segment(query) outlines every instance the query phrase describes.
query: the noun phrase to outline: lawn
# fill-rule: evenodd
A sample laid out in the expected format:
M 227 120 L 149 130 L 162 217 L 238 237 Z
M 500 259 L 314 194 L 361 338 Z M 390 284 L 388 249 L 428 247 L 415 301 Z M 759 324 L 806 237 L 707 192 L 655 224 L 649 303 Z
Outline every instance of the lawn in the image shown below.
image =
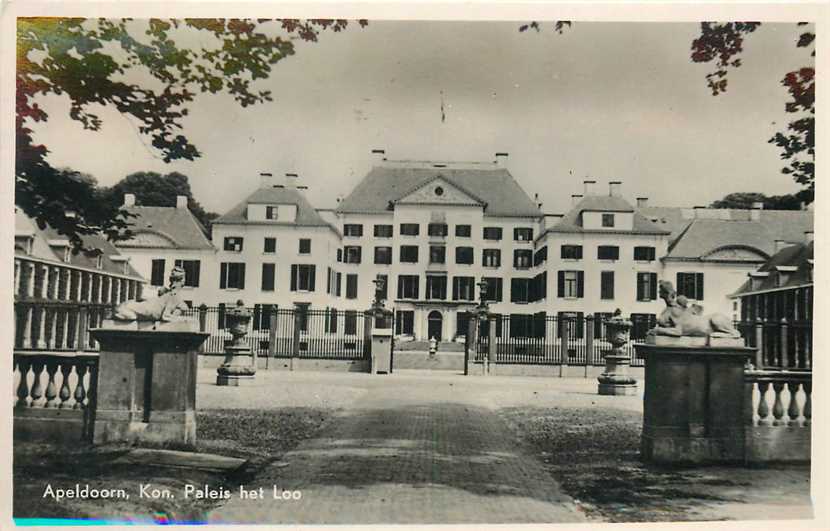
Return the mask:
M 187 450 L 248 459 L 248 464 L 231 476 L 191 469 L 120 464 L 113 462 L 130 450 L 131 446 L 123 444 L 59 446 L 50 444 L 15 442 L 13 453 L 13 515 L 17 518 L 71 518 L 171 522 L 203 522 L 205 513 L 217 505 L 218 501 L 177 495 L 188 484 L 232 489 L 248 480 L 261 466 L 279 459 L 281 455 L 297 446 L 301 441 L 311 437 L 332 415 L 330 410 L 305 408 L 285 408 L 278 410 L 202 410 L 197 413 L 197 445 Z M 76 484 L 97 489 L 125 489 L 130 499 L 64 499 L 59 501 L 43 496 L 48 484 L 54 488 L 71 488 Z M 166 489 L 175 494 L 173 498 L 148 499 L 139 497 L 140 485 L 149 483 L 153 488 Z M 179 446 L 170 446 L 171 449 L 186 449 Z

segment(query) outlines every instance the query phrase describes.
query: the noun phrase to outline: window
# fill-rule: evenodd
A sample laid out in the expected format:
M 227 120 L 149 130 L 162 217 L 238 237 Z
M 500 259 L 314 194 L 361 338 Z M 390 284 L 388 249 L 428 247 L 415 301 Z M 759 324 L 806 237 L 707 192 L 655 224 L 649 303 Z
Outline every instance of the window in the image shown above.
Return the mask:
M 657 277 L 656 273 L 637 273 L 637 290 L 636 297 L 638 301 L 647 301 L 656 300 L 657 296 Z
M 558 312 L 557 315 L 558 326 L 557 337 L 561 338 L 566 327 L 568 332 L 567 337 L 576 339 L 584 337 L 584 316 L 583 312 Z
M 241 252 L 243 249 L 243 237 L 224 237 L 224 251 L 233 252 Z
M 603 213 L 602 216 L 602 227 L 610 228 L 615 226 L 615 218 L 614 214 L 607 213 Z
M 253 313 L 252 326 L 254 330 L 269 330 L 272 316 L 276 310 L 275 306 L 271 304 L 255 304 Z
M 220 289 L 244 289 L 245 285 L 245 263 L 232 263 L 224 262 L 220 264 Z
M 381 296 L 382 300 L 384 300 L 388 299 L 388 275 L 384 274 L 378 274 L 377 276 L 379 279 L 383 281 L 383 288 L 381 292 Z
M 484 298 L 486 301 L 497 302 L 502 302 L 502 291 L 503 279 L 495 277 L 483 277 L 482 280 L 485 281 L 486 285 L 484 293 Z
M 338 248 L 337 250 L 336 257 L 336 261 L 338 262 L 342 262 L 342 249 Z
M 344 335 L 357 335 L 357 320 L 358 316 L 356 311 L 352 310 L 348 310 L 344 312 Z
M 445 300 L 447 292 L 447 277 L 443 276 L 427 275 L 426 280 L 426 298 L 429 299 Z
M 700 301 L 704 299 L 704 278 L 703 273 L 687 272 L 678 272 L 676 277 L 677 281 L 677 294 L 686 296 L 689 299 Z
M 417 299 L 419 296 L 419 276 L 413 275 L 398 275 L 398 299 Z
M 634 261 L 655 261 L 655 248 L 648 246 L 638 246 L 634 248 Z
M 563 298 L 582 298 L 584 295 L 584 271 L 558 271 L 558 297 Z
M 473 264 L 474 260 L 473 256 L 474 252 L 472 247 L 456 247 L 455 251 L 456 257 L 456 264 L 465 264 L 469 265 Z
M 336 293 L 334 294 L 338 297 L 342 296 L 341 295 L 342 289 L 341 291 L 342 283 L 342 273 L 338 272 L 336 274 L 336 283 L 335 287 Z
M 598 246 L 597 251 L 597 258 L 601 260 L 619 260 L 619 246 Z
M 266 216 L 265 214 L 266 219 L 271 220 L 277 220 L 278 218 L 278 207 L 276 206 L 268 205 L 270 206 L 266 206 Z
M 520 227 L 518 228 L 514 228 L 514 241 L 526 241 L 528 242 L 533 240 L 533 228 Z
M 614 299 L 614 271 L 601 271 L 601 299 L 607 300 Z
M 395 333 L 397 335 L 414 335 L 414 311 L 408 310 L 400 310 L 396 312 L 395 324 L 396 328 Z
M 151 266 L 151 286 L 164 286 L 165 259 L 153 259 Z
M 606 329 L 605 322 L 613 317 L 613 313 L 607 312 L 594 312 L 594 339 L 604 339 L 606 336 Z
M 475 301 L 475 277 L 462 276 L 453 278 L 453 300 L 458 300 Z
M 547 261 L 547 257 L 548 255 L 547 251 L 548 249 L 546 245 L 538 250 L 534 253 L 533 262 L 533 266 L 538 266 L 542 264 Z
M 391 238 L 393 235 L 393 225 L 374 225 L 374 236 L 377 238 Z
M 499 249 L 483 249 L 482 254 L 482 260 L 483 266 L 488 267 L 500 267 L 501 257 Z
M 392 247 L 375 247 L 374 252 L 374 264 L 384 264 L 388 265 L 392 263 Z
M 465 311 L 458 311 L 456 315 L 456 336 L 465 336 L 469 333 L 470 314 Z
M 189 287 L 199 287 L 200 279 L 200 260 L 183 260 L 179 259 L 175 261 L 175 266 L 180 267 L 185 271 L 185 281 L 184 286 Z
M 444 264 L 446 261 L 446 248 L 443 246 L 430 246 L 430 250 L 429 261 L 430 264 Z
M 525 303 L 529 302 L 530 296 L 530 286 L 533 279 L 527 278 L 511 278 L 511 302 L 518 303 Z
M 356 299 L 358 296 L 358 274 L 346 274 L 346 292 L 345 297 L 348 299 Z
M 582 260 L 582 245 L 561 245 L 561 254 L 560 258 L 567 260 Z
M 446 237 L 448 233 L 448 227 L 446 224 L 436 223 L 430 223 L 428 226 L 428 235 L 434 237 Z
M 298 323 L 297 328 L 302 332 L 308 332 L 308 312 L 310 304 L 308 303 L 295 303 L 295 318 Z M 300 349 L 304 349 L 301 342 Z
M 272 254 L 276 253 L 276 238 L 266 237 L 264 240 L 264 253 L 268 254 Z
M 514 260 L 513 264 L 515 269 L 528 269 L 531 265 L 533 252 L 529 249 L 518 249 L 514 251 Z
M 463 237 L 467 238 L 471 237 L 471 225 L 456 225 L 455 230 L 455 237 Z
M 314 292 L 315 288 L 316 266 L 312 264 L 293 264 L 291 267 L 291 276 L 290 291 L 303 291 Z
M 405 245 L 400 247 L 400 257 L 399 261 L 402 263 L 418 263 L 418 246 L 407 246 Z
M 361 258 L 362 250 L 360 246 L 344 246 L 344 262 L 352 264 L 361 264 Z
M 415 236 L 419 235 L 419 224 L 405 223 L 400 225 L 400 234 L 407 236 Z
M 344 224 L 344 236 L 351 237 L 362 237 L 363 233 L 363 224 Z
M 311 239 L 301 238 L 299 241 L 299 254 L 311 254 Z
M 334 280 L 334 273 L 331 267 L 327 267 L 327 279 L 326 294 L 333 294 Z
M 262 274 L 261 287 L 262 291 L 275 291 L 275 264 L 271 263 L 262 263 Z
M 532 280 L 530 287 L 529 302 L 535 302 L 547 299 L 547 273 L 545 270 L 544 272 L 537 274 Z
M 488 240 L 502 240 L 502 228 L 498 227 L 483 227 L 483 239 Z

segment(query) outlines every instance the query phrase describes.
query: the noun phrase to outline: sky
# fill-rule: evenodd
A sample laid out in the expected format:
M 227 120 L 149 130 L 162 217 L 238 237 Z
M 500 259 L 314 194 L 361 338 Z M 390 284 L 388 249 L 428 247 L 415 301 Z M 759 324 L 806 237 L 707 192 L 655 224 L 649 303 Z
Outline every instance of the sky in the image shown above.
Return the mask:
M 204 155 L 195 161 L 164 162 L 128 118 L 109 108 L 96 109 L 104 122 L 100 132 L 88 132 L 68 117 L 68 99 L 60 96 L 41 97 L 38 102 L 51 114 L 47 123 L 34 125 L 35 140 L 48 145 L 50 164 L 89 173 L 108 186 L 135 171 L 180 172 L 189 176 L 195 198 L 207 209 L 222 214 L 259 187 L 259 172 L 298 173 L 312 203 L 319 208 L 335 208 L 337 196 L 346 196 L 372 166 L 371 149 L 385 149 L 389 160 L 492 161 L 496 152 L 508 152 L 507 169 L 532 198 L 537 192 L 547 214 L 567 211 L 571 194 L 582 193 L 584 179 L 598 180 L 597 191 L 607 191 L 607 181 L 620 180 L 626 198 L 649 197 L 650 204 L 664 206 L 704 206 L 730 192 L 794 193 L 800 188 L 779 170 L 784 166 L 778 148 L 766 141 L 789 121 L 783 107 L 788 95 L 780 82 L 786 72 L 814 62 L 807 51 L 794 46 L 801 29 L 794 24 L 765 24 L 747 39 L 740 69 L 729 72 L 729 91 L 714 98 L 704 79 L 713 65 L 691 63 L 689 46 L 700 30 L 697 23 L 630 23 L 576 22 L 559 35 L 549 25 L 540 32 L 518 32 L 519 22 L 461 22 L 371 21 L 364 29 L 353 23 L 344 33 L 324 32 L 317 43 L 297 42 L 296 54 L 278 63 L 269 79 L 254 86 L 273 91 L 275 101 L 243 109 L 227 95 L 200 95 L 191 106 L 182 131 Z

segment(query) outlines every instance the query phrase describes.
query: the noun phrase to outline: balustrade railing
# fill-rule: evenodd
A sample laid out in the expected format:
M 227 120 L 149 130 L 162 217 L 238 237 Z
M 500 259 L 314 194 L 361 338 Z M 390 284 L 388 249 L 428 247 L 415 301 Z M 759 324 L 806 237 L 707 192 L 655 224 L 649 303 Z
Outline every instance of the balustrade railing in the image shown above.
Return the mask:
M 811 426 L 812 406 L 811 392 L 812 388 L 812 373 L 805 371 L 762 371 L 752 370 L 745 372 L 744 381 L 751 389 L 752 402 L 751 421 L 751 426 L 774 426 L 807 427 Z
M 13 369 L 13 388 L 15 392 L 13 403 L 14 408 L 45 408 L 82 410 L 88 408 L 92 400 L 97 377 L 98 355 L 56 355 L 22 354 L 14 354 Z
M 79 303 L 56 301 L 46 301 L 26 300 L 14 302 L 14 351 L 43 351 L 54 352 L 69 351 L 80 352 L 98 350 L 98 344 L 88 333 L 89 328 L 100 327 L 102 320 L 111 315 L 112 304 Z

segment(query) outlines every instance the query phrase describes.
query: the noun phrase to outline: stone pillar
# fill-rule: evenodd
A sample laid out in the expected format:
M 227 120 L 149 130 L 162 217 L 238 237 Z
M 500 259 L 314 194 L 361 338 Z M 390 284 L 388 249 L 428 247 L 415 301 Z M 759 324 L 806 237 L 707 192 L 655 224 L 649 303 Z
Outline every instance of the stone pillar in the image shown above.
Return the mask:
M 226 319 L 227 327 L 233 338 L 232 343 L 225 347 L 226 356 L 222 365 L 217 368 L 217 377 L 216 384 L 220 386 L 237 386 L 250 384 L 254 381 L 256 370 L 256 354 L 252 352 L 247 339 L 248 327 L 252 317 L 250 309 L 244 307 L 244 302 L 239 300 L 236 307 L 226 312 Z
M 371 361 L 370 374 L 390 374 L 393 372 L 392 361 L 392 346 L 391 342 L 393 333 L 392 326 L 392 312 L 381 307 L 374 307 L 366 313 L 372 317 L 371 322 Z
M 105 326 L 90 332 L 101 345 L 97 382 L 97 403 L 93 436 L 94 442 L 142 440 L 157 442 L 195 443 L 196 433 L 195 400 L 196 396 L 197 350 L 209 334 L 186 330 L 189 323 L 173 323 L 169 330 L 140 329 L 136 323 L 120 325 L 105 321 Z
M 741 346 L 742 340 L 738 339 L 730 346 L 707 346 L 706 338 L 676 338 L 648 336 L 650 344 L 635 344 L 637 352 L 645 357 L 645 388 L 643 426 L 641 448 L 643 459 L 650 462 L 672 463 L 738 462 L 744 460 L 744 420 L 746 407 L 744 389 L 744 368 L 749 358 L 754 355 L 755 349 Z

